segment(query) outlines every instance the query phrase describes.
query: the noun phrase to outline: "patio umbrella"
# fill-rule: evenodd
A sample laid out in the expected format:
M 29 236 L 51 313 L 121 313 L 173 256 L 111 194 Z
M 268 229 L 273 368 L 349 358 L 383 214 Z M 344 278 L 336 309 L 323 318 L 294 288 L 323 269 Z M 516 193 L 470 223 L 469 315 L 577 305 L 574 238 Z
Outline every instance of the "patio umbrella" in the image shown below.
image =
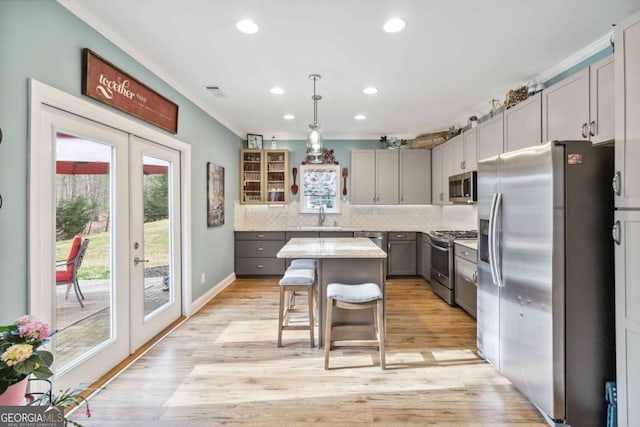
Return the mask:
M 111 147 L 107 145 L 69 135 L 62 134 L 58 134 L 56 140 L 56 174 L 75 175 L 91 175 L 106 174 L 110 173 L 110 169 Z M 143 172 L 146 175 L 159 174 L 168 174 L 168 169 L 167 162 L 165 161 L 145 156 L 144 159 Z

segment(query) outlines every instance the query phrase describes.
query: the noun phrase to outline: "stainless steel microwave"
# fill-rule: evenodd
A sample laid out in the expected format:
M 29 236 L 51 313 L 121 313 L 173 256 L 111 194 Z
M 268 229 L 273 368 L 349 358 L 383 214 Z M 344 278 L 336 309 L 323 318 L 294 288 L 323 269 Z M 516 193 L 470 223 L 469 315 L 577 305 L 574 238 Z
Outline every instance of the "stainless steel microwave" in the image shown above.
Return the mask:
M 477 201 L 477 171 L 471 171 L 449 177 L 449 200 L 455 204 L 471 204 Z

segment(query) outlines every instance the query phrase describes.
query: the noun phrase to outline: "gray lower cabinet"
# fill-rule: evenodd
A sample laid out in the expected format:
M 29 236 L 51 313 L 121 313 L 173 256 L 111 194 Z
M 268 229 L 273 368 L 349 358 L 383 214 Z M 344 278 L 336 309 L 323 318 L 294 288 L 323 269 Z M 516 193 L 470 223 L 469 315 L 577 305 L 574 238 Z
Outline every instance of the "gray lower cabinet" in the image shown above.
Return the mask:
M 418 252 L 417 256 L 418 264 L 418 275 L 428 281 L 432 280 L 430 276 L 431 268 L 431 251 L 430 238 L 428 234 L 424 233 L 419 233 L 417 241 L 417 248 Z
M 283 275 L 285 268 L 285 260 L 276 258 L 277 253 L 285 244 L 285 232 L 235 232 L 235 272 L 237 276 Z
M 353 237 L 353 233 L 352 232 L 340 231 L 320 231 L 319 233 L 319 237 L 324 238 L 349 238 Z
M 466 246 L 456 243 L 455 246 L 455 293 L 455 302 L 469 314 L 476 319 L 477 313 L 477 251 Z
M 416 232 L 387 232 L 387 261 L 388 275 L 416 275 L 417 270 L 416 267 L 417 252 L 416 243 Z

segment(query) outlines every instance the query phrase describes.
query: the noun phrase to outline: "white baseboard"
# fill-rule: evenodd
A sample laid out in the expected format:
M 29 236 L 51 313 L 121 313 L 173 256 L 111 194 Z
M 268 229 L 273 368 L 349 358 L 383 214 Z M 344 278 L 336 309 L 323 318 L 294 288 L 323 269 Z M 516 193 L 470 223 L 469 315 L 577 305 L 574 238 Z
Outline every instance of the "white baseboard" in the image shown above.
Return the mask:
M 208 291 L 196 300 L 192 302 L 189 308 L 189 313 L 186 313 L 187 317 L 191 316 L 197 312 L 212 299 L 232 283 L 236 278 L 235 273 L 231 273 Z

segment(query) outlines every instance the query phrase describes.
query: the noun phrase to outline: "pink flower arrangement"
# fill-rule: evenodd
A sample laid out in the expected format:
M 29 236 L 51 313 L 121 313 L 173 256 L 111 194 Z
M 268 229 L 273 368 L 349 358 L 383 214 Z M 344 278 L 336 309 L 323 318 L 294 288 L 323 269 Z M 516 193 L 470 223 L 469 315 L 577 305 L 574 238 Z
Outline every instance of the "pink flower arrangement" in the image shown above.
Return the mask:
M 38 378 L 47 378 L 53 375 L 50 369 L 54 356 L 48 351 L 39 348 L 46 343 L 52 334 L 49 326 L 32 316 L 22 316 L 11 325 L 5 326 L 0 326 L 0 395 L 9 387 L 31 374 Z

